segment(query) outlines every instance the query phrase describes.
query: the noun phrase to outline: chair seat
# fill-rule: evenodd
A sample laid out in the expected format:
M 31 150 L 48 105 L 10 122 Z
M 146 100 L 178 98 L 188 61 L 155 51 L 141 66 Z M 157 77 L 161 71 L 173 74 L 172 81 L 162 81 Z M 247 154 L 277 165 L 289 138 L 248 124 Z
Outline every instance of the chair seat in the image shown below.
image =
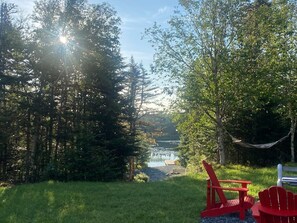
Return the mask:
M 248 195 L 244 197 L 244 209 L 250 209 L 253 205 L 255 203 L 255 199 L 251 196 Z M 233 199 L 231 200 L 227 200 L 227 203 L 221 205 L 221 207 L 228 207 L 235 206 L 239 205 L 239 199 Z

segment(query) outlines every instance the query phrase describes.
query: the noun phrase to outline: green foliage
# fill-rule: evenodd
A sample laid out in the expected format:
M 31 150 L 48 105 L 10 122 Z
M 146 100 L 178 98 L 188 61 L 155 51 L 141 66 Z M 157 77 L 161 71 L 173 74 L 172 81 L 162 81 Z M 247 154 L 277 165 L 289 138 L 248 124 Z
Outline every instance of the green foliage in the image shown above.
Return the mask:
M 156 49 L 156 70 L 160 73 L 166 75 L 179 83 L 177 91 L 178 95 L 175 118 L 181 138 L 180 153 L 183 164 L 193 165 L 204 156 L 224 164 L 232 162 L 259 164 L 275 163 L 290 158 L 293 162 L 295 153 L 294 149 L 296 122 L 295 104 L 296 98 L 296 80 L 295 75 L 296 43 L 296 2 L 292 1 L 222 1 L 218 0 L 204 1 L 179 1 L 183 10 L 175 12 L 169 23 L 169 28 L 165 29 L 156 25 L 146 31 Z M 236 137 L 243 139 L 243 141 L 257 144 L 272 142 L 284 136 L 291 130 L 291 151 L 287 150 L 288 144 L 284 143 L 274 149 L 275 153 L 265 156 L 265 162 L 258 157 L 264 157 L 265 152 L 234 147 L 230 142 L 226 129 Z
M 140 121 L 143 123 L 141 129 L 153 138 L 155 139 L 162 140 L 175 140 L 179 139 L 179 133 L 177 132 L 177 128 L 174 122 L 173 121 L 173 115 L 169 113 L 160 112 L 156 112 L 156 113 L 147 114 L 142 117 Z
M 139 131 L 137 135 L 135 144 L 137 147 L 137 149 L 134 154 L 136 155 L 136 162 L 135 164 L 137 169 L 141 169 L 141 168 L 146 166 L 149 159 L 150 154 L 150 150 L 149 149 L 152 143 L 151 142 L 152 139 L 146 133 Z
M 180 136 L 181 142 L 178 148 L 179 152 L 179 157 L 182 165 L 185 166 L 199 163 L 202 159 L 201 157 L 206 158 L 204 157 L 211 158 L 216 154 L 215 144 L 213 140 L 215 136 L 213 123 L 209 122 L 207 118 L 201 114 L 199 115 L 197 111 L 188 112 L 180 113 L 175 114 L 175 118 L 174 121 L 178 123 L 178 131 L 181 135 Z M 204 135 L 207 131 L 208 135 Z
M 293 49 L 293 45 L 289 46 L 295 35 L 292 31 L 292 25 L 296 19 L 293 12 L 296 10 L 296 5 L 288 2 L 275 2 L 271 4 L 258 3 L 252 4 L 247 8 L 254 10 L 245 12 L 246 16 L 238 26 L 238 43 L 233 50 L 234 58 L 238 58 L 233 67 L 237 90 L 234 95 L 237 100 L 230 100 L 237 107 L 228 115 L 230 120 L 229 131 L 242 136 L 244 141 L 257 143 L 272 142 L 287 134 L 291 129 L 291 152 L 288 150 L 289 146 L 287 142 L 282 143 L 274 148 L 275 153 L 265 154 L 266 159 L 264 162 L 258 159 L 264 152 L 254 151 L 249 152 L 245 151 L 237 153 L 237 157 L 241 156 L 252 157 L 250 163 L 264 163 L 268 162 L 275 163 L 283 160 L 294 159 L 294 143 L 295 127 L 294 126 L 296 114 L 288 101 L 294 97 L 294 81 L 284 82 L 280 80 L 290 78 L 295 69 L 291 65 L 292 59 L 294 62 L 294 56 L 291 57 L 289 48 Z M 231 125 L 236 118 L 240 124 L 243 120 L 243 129 L 238 125 Z M 284 89 L 289 90 L 284 93 Z
M 17 169 L 24 164 L 21 162 L 15 162 L 15 160 L 23 159 L 23 150 L 17 146 L 21 143 L 22 130 L 23 130 L 19 123 L 24 120 L 23 114 L 24 110 L 20 106 L 21 99 L 20 94 L 27 98 L 26 90 L 27 82 L 29 79 L 30 74 L 25 71 L 26 67 L 26 55 L 23 40 L 22 30 L 18 27 L 23 24 L 18 24 L 15 19 L 15 14 L 17 9 L 16 5 L 4 2 L 0 2 L 0 136 L 0 175 L 2 179 L 6 180 L 10 179 L 18 174 Z M 16 148 L 15 150 L 11 150 L 11 148 Z
M 144 173 L 141 172 L 141 173 L 136 174 L 134 177 L 134 181 L 140 183 L 144 183 L 149 181 L 149 176 Z
M 137 64 L 134 60 L 132 56 L 129 65 L 128 63 L 127 69 L 124 73 L 125 83 L 123 90 L 126 96 L 125 106 L 126 106 L 125 112 L 127 116 L 127 122 L 129 134 L 131 137 L 131 144 L 135 149 L 133 155 L 136 159 L 135 165 L 144 166 L 146 161 L 148 160 L 149 146 L 149 137 L 147 133 L 143 131 L 143 122 L 141 122 L 141 118 L 147 114 L 150 110 L 149 106 L 152 104 L 152 100 L 157 95 L 153 92 L 157 89 L 153 85 L 146 70 L 143 68 L 142 64 Z
M 163 72 L 165 76 L 169 73 L 171 78 L 180 83 L 177 90 L 180 101 L 179 107 L 177 108 L 179 112 L 197 113 L 196 119 L 199 123 L 199 118 L 206 119 L 207 122 L 213 122 L 213 131 L 207 141 L 212 141 L 211 145 L 216 144 L 215 149 L 218 153 L 218 161 L 222 163 L 226 163 L 226 149 L 224 143 L 225 138 L 222 125 L 225 121 L 226 115 L 229 109 L 228 96 L 226 92 L 231 89 L 232 81 L 232 76 L 228 71 L 229 62 L 231 50 L 230 47 L 233 43 L 235 34 L 234 23 L 241 18 L 240 8 L 245 1 L 235 1 L 231 0 L 227 1 L 214 0 L 210 1 L 179 1 L 184 11 L 177 11 L 169 22 L 170 28 L 166 29 L 156 26 L 146 31 L 157 51 L 155 64 L 158 72 Z M 204 134 L 204 138 L 208 137 Z

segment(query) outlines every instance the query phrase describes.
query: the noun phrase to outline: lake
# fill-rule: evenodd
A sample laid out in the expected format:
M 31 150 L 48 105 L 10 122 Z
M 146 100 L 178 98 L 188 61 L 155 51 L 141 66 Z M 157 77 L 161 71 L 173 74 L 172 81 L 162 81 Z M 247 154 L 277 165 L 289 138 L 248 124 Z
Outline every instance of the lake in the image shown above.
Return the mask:
M 178 152 L 175 150 L 178 145 L 180 141 L 178 140 L 157 140 L 157 144 L 150 147 L 150 158 L 148 163 L 148 167 L 154 167 L 161 166 L 165 166 L 164 160 L 178 160 Z

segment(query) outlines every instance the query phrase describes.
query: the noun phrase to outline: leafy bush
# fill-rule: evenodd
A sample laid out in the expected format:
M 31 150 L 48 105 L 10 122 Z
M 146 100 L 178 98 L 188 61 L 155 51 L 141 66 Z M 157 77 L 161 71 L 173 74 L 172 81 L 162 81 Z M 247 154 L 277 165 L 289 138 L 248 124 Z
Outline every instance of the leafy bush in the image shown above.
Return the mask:
M 137 182 L 142 183 L 150 181 L 149 180 L 149 176 L 142 172 L 138 174 L 134 177 L 134 181 Z

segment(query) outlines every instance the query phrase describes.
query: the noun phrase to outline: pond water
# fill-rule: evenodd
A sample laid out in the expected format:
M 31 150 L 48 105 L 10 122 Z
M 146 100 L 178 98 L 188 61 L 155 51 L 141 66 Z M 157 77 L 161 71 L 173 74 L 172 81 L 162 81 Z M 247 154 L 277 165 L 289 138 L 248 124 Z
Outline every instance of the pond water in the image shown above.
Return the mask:
M 165 160 L 177 160 L 178 158 L 178 152 L 175 150 L 178 145 L 180 141 L 178 140 L 158 140 L 156 145 L 153 145 L 150 149 L 150 158 L 148 163 L 148 167 L 154 167 L 161 166 L 165 166 Z

